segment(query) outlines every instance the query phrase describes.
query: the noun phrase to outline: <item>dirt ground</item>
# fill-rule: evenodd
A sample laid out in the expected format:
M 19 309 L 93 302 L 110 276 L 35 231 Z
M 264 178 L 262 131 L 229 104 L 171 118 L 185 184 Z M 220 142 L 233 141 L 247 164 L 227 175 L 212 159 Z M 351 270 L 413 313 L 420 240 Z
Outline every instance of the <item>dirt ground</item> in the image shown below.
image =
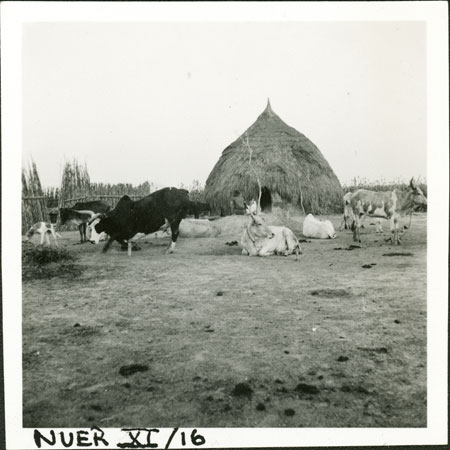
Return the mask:
M 240 248 L 225 243 L 238 240 L 247 217 L 228 217 L 217 220 L 223 231 L 217 238 L 179 239 L 173 255 L 164 255 L 169 238 L 141 240 L 141 251 L 134 252 L 130 258 L 115 244 L 110 252 L 102 255 L 100 246 L 78 243 L 78 232 L 63 232 L 59 243 L 80 254 L 80 262 L 86 269 L 80 279 L 57 279 L 32 281 L 23 283 L 23 427 L 117 427 L 132 426 L 175 427 L 426 427 L 426 214 L 415 214 L 401 246 L 394 246 L 384 241 L 391 234 L 377 235 L 369 219 L 363 232 L 361 248 L 348 249 L 353 244 L 351 231 L 338 232 L 335 240 L 309 240 L 301 244 L 303 253 L 296 263 L 294 256 L 265 258 L 242 256 Z M 301 219 L 288 219 L 289 225 L 301 239 Z M 342 217 L 333 215 L 332 222 L 337 230 Z M 280 219 L 268 216 L 267 223 L 276 224 Z

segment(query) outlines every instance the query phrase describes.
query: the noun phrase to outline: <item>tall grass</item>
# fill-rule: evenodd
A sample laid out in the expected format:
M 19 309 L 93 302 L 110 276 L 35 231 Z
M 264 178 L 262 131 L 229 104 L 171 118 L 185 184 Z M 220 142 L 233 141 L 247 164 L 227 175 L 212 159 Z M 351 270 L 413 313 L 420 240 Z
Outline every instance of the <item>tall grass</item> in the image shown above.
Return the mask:
M 22 233 L 24 233 L 36 222 L 48 220 L 48 215 L 44 195 L 39 176 L 36 164 L 32 160 L 27 169 L 22 169 Z
M 180 183 L 179 188 L 187 190 L 189 193 L 189 197 L 191 201 L 204 202 L 205 202 L 205 188 L 203 184 L 198 180 L 193 180 L 190 186 L 186 186 L 182 183 Z
M 91 199 L 102 199 L 102 195 L 104 200 L 108 201 L 108 196 L 119 196 L 128 195 L 131 197 L 143 197 L 148 195 L 155 190 L 155 185 L 151 182 L 146 181 L 136 186 L 129 183 L 118 183 L 114 184 L 108 183 L 91 183 L 90 190 L 91 188 Z M 114 206 L 118 199 L 110 199 L 114 203 L 110 206 Z
M 65 206 L 66 201 L 76 198 L 83 197 L 90 194 L 90 179 L 86 164 L 83 165 L 75 159 L 71 162 L 67 161 L 64 166 L 59 193 L 59 206 Z
M 23 281 L 46 278 L 59 277 L 65 277 L 72 279 L 80 276 L 84 269 L 84 267 L 74 262 L 78 258 L 66 248 L 58 248 L 41 245 L 35 246 L 28 242 L 23 245 L 22 250 L 22 277 Z

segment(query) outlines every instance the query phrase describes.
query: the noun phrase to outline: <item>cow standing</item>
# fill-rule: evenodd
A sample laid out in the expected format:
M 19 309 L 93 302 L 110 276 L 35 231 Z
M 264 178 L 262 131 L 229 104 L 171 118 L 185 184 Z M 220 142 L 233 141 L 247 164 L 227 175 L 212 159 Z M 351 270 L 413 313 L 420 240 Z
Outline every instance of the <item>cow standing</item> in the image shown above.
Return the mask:
M 60 208 L 59 213 L 60 211 L 61 224 L 63 225 L 69 221 L 75 223 L 78 227 L 80 234 L 80 242 L 82 243 L 87 242 L 87 234 L 86 232 L 88 223 L 95 214 L 108 212 L 111 208 L 109 205 L 102 201 L 90 201 L 88 202 L 78 202 L 71 208 Z
M 348 192 L 343 196 L 344 210 L 343 218 L 338 231 L 342 231 L 342 229 L 354 229 L 354 216 L 351 205 L 351 198 L 353 194 L 352 192 Z M 376 233 L 382 233 L 383 231 L 380 217 L 376 221 Z M 367 216 L 363 216 L 361 220 L 361 228 L 365 228 L 364 222 Z
M 377 192 L 361 189 L 355 192 L 351 197 L 350 202 L 355 221 L 353 235 L 353 240 L 357 242 L 361 242 L 360 233 L 361 223 L 362 219 L 366 216 L 390 219 L 391 223 L 391 229 L 394 233 L 393 240 L 394 244 L 401 244 L 398 231 L 399 227 L 399 218 L 408 214 L 412 213 L 415 207 L 427 204 L 427 200 L 420 188 L 416 184 L 412 177 L 407 191 L 401 191 L 396 189 L 386 192 Z
M 171 242 L 166 253 L 172 253 L 174 249 L 179 233 L 179 225 L 182 219 L 185 218 L 191 205 L 187 190 L 177 188 L 166 188 L 156 191 L 142 199 L 135 201 L 132 200 L 126 195 L 121 198 L 114 209 L 105 214 L 97 214 L 91 220 L 100 219 L 98 223 L 95 227 L 97 233 L 105 232 L 109 235 L 109 239 L 102 250 L 106 252 L 111 246 L 114 241 L 118 241 L 124 248 L 128 247 L 128 254 L 131 255 L 131 239 L 139 233 L 148 234 L 158 231 L 164 225 L 167 219 L 171 229 Z

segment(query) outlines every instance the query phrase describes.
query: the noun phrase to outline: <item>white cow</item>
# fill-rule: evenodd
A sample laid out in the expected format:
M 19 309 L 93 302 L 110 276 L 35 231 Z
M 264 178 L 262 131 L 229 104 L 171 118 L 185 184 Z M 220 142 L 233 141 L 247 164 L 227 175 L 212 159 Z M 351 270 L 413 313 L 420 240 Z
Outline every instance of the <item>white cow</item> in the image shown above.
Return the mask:
M 303 235 L 308 238 L 325 239 L 334 239 L 336 236 L 334 228 L 332 224 L 329 220 L 322 220 L 315 218 L 312 214 L 308 214 L 305 219 L 303 223 Z
M 385 191 L 377 192 L 361 189 L 355 192 L 352 196 L 350 202 L 355 220 L 355 226 L 353 232 L 353 238 L 355 242 L 361 242 L 360 232 L 361 222 L 364 216 L 389 219 L 390 221 L 390 228 L 394 235 L 392 238 L 393 244 L 401 244 L 401 240 L 399 226 L 400 218 L 408 214 L 411 214 L 415 207 L 422 205 L 427 205 L 427 199 L 412 177 L 407 191 L 403 191 L 396 189 L 392 191 Z
M 259 216 L 250 212 L 250 220 L 243 231 L 241 239 L 241 244 L 243 248 L 242 254 L 250 256 L 260 256 L 281 255 L 286 256 L 295 253 L 298 260 L 298 255 L 302 253 L 299 242 L 295 235 L 289 228 L 282 226 L 269 226 L 265 224 L 263 219 Z
M 217 237 L 221 233 L 221 229 L 218 225 L 211 222 L 207 219 L 184 219 L 180 222 L 179 229 L 179 237 L 189 238 L 193 237 L 197 238 L 204 237 Z
M 217 237 L 221 232 L 220 227 L 216 224 L 211 223 L 211 221 L 207 219 L 197 219 L 185 218 L 180 222 L 179 229 L 179 236 L 185 238 L 194 238 L 213 237 Z M 160 237 L 161 232 L 166 234 L 164 236 L 171 236 L 171 232 L 170 228 L 167 223 L 162 228 L 161 226 L 161 231 L 154 233 L 155 237 Z
M 40 244 L 42 245 L 45 237 L 45 240 L 50 247 L 50 242 L 49 235 L 51 234 L 53 237 L 55 242 L 55 246 L 58 246 L 57 241 L 57 237 L 63 238 L 60 234 L 55 231 L 54 225 L 49 222 L 37 222 L 29 229 L 25 236 L 25 241 L 27 241 L 36 233 L 41 234 Z

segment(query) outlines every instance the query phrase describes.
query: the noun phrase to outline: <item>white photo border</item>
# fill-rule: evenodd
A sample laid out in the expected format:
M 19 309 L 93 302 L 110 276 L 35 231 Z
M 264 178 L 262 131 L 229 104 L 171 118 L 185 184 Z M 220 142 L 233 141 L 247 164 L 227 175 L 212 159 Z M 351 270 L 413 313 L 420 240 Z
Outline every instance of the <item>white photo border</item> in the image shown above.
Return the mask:
M 22 429 L 22 372 L 21 239 L 21 150 L 22 122 L 21 41 L 23 24 L 33 22 L 148 22 L 169 21 L 178 22 L 201 21 L 231 22 L 236 21 L 272 22 L 349 21 L 424 21 L 427 27 L 427 130 L 428 196 L 427 371 L 427 428 L 284 428 L 280 429 L 248 428 L 207 428 L 199 430 L 207 439 L 208 448 L 396 445 L 438 445 L 447 443 L 447 412 L 448 260 L 449 151 L 448 128 L 449 119 L 448 102 L 448 2 L 384 2 L 136 2 L 2 2 L 1 7 L 2 157 L 2 235 L 4 364 L 6 441 L 8 450 L 37 448 L 33 438 L 33 429 Z M 113 442 L 122 435 L 119 429 L 104 429 Z M 172 429 L 161 429 L 159 436 L 168 436 Z M 195 448 L 188 443 L 184 448 Z

